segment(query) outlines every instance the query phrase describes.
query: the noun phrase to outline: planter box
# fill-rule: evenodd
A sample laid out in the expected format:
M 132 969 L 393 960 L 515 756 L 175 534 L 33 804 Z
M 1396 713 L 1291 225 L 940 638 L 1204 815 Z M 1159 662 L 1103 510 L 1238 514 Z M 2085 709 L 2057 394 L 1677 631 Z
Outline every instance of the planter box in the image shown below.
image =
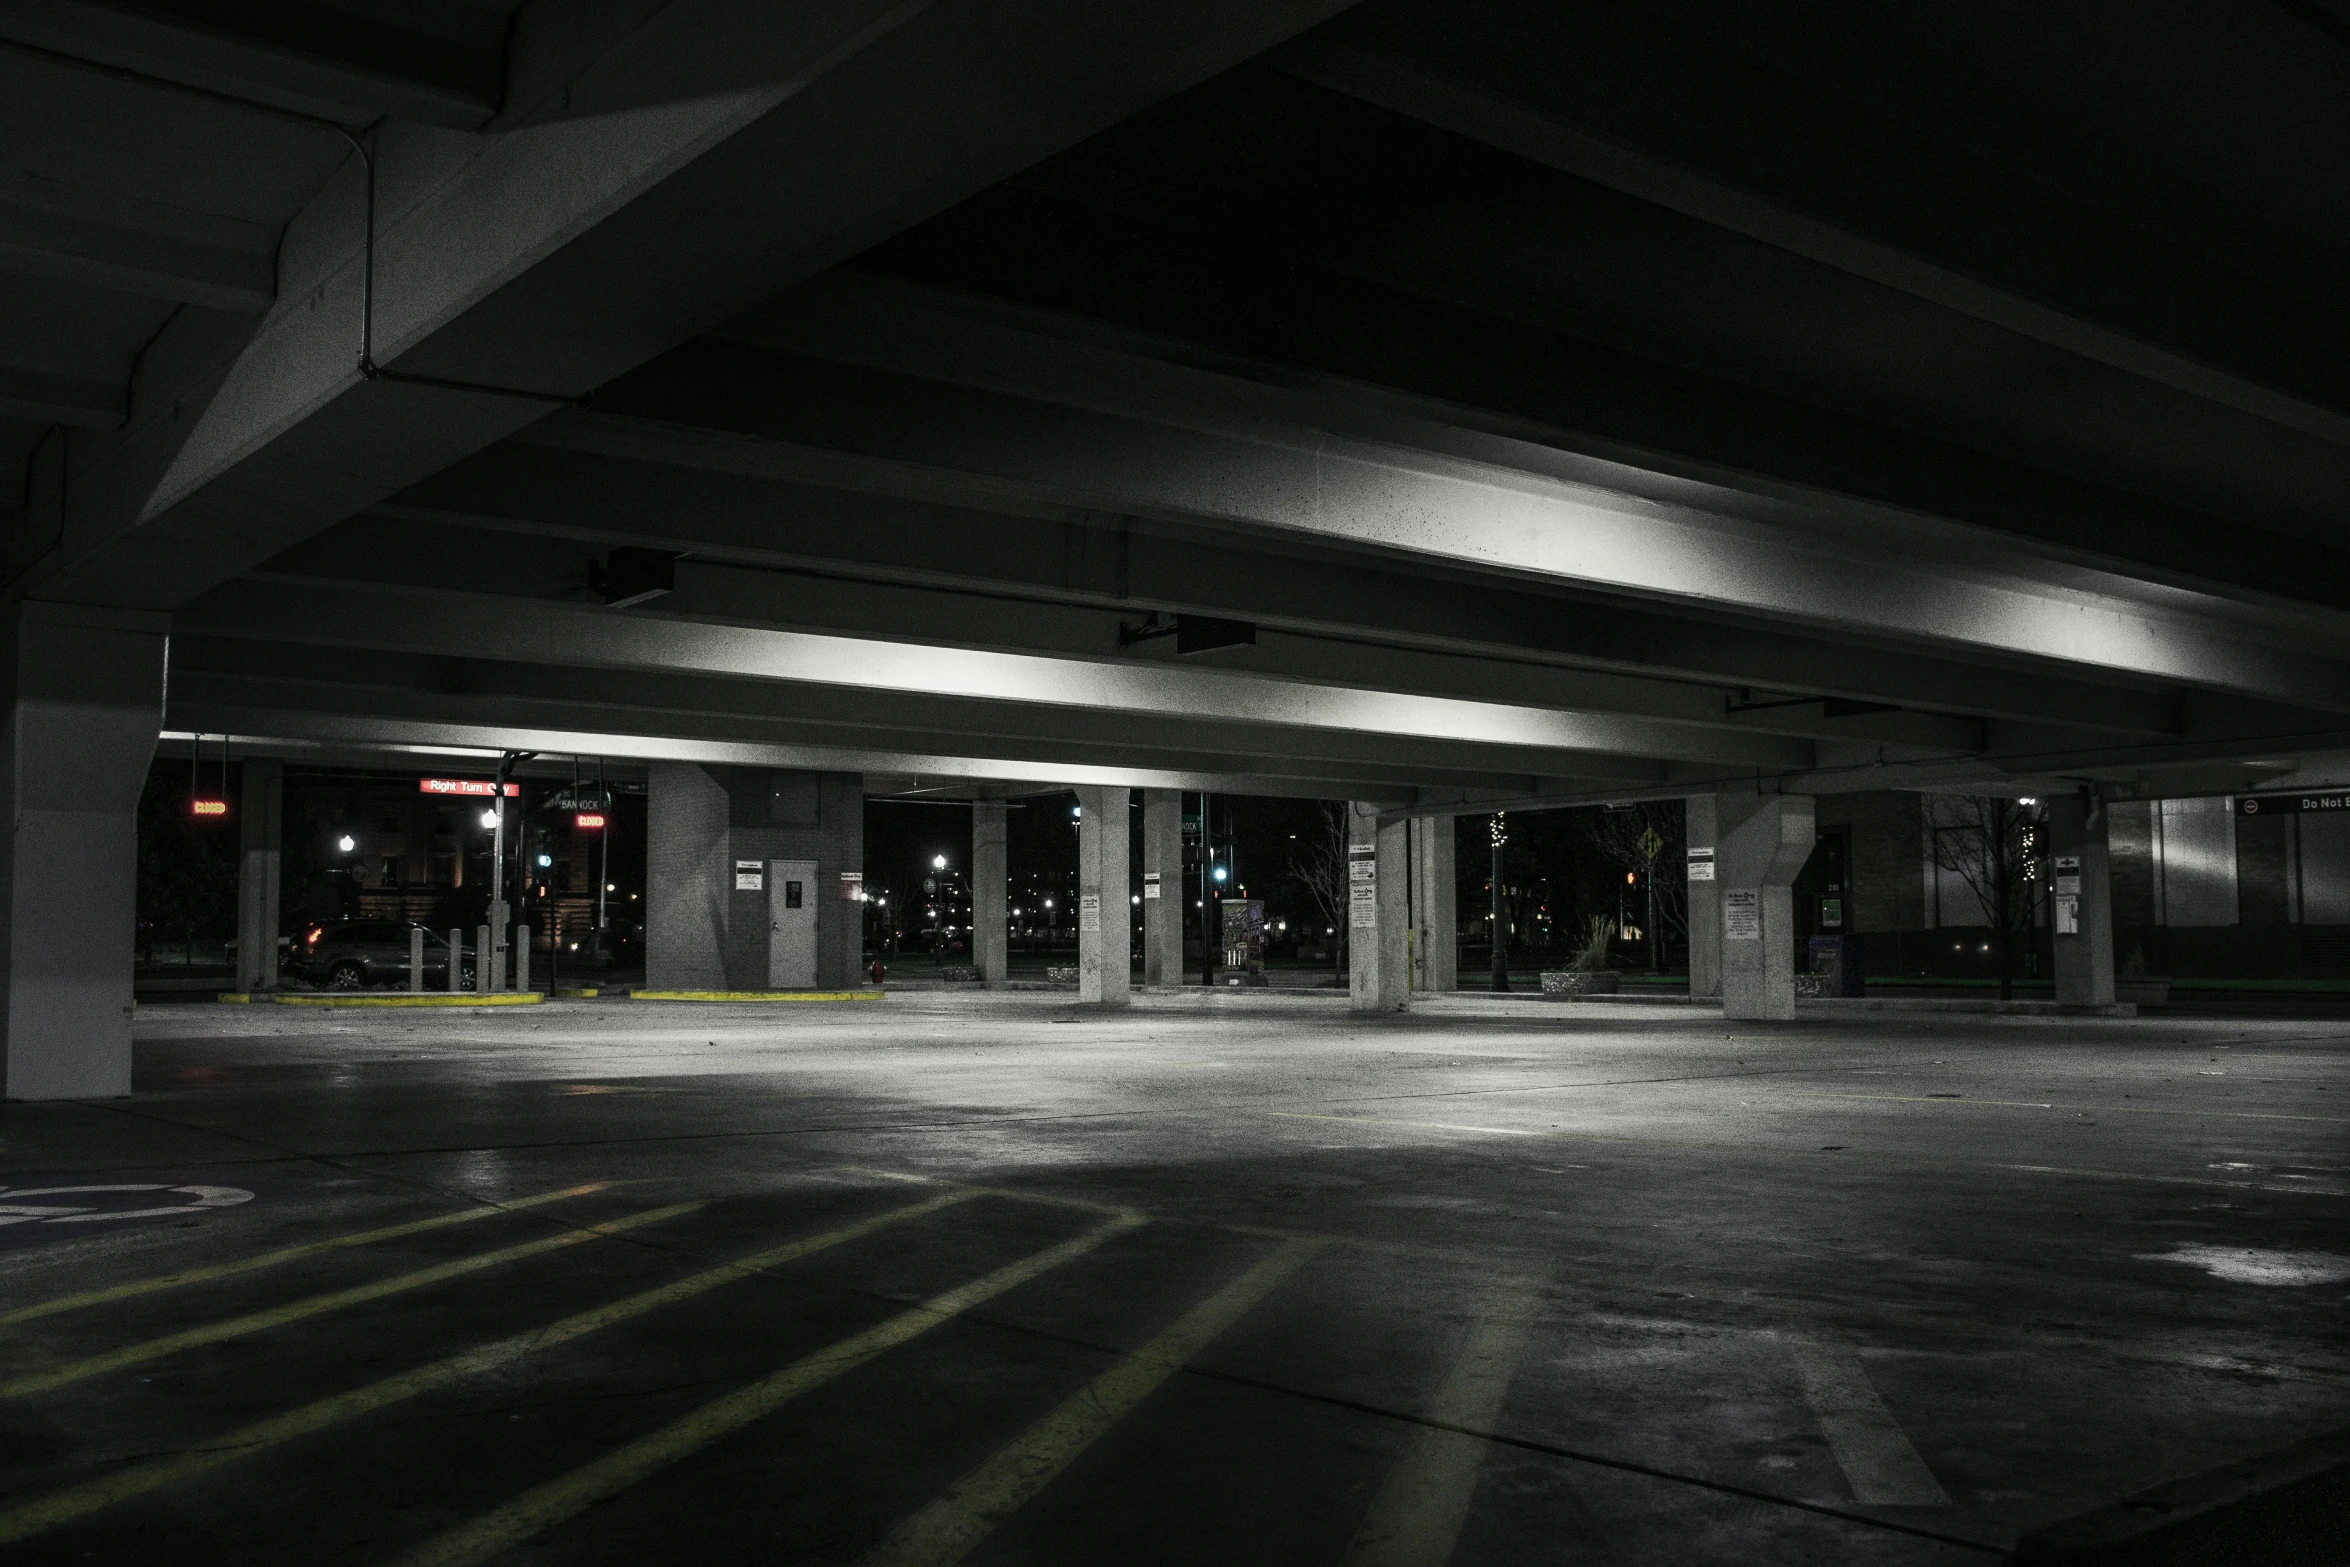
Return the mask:
M 1541 994 L 1547 999 L 1573 999 L 1579 996 L 1613 994 L 1619 990 L 1619 976 L 1611 971 L 1546 971 L 1540 973 Z
M 2143 1006 L 2162 1006 L 2168 1004 L 2172 982 L 2169 977 L 2151 978 L 2117 978 L 2115 988 L 2115 1001 L 2132 1003 Z
M 1830 983 L 1832 975 L 1814 972 L 1798 972 L 1793 977 L 1795 995 L 1799 998 L 1823 998 L 1836 994 Z
M 979 971 L 975 966 L 963 965 L 944 966 L 940 971 L 940 977 L 943 982 L 950 984 L 970 984 L 980 982 L 981 976 Z
M 1045 969 L 1045 979 L 1048 984 L 1075 986 L 1079 980 L 1079 972 L 1076 966 L 1056 966 Z

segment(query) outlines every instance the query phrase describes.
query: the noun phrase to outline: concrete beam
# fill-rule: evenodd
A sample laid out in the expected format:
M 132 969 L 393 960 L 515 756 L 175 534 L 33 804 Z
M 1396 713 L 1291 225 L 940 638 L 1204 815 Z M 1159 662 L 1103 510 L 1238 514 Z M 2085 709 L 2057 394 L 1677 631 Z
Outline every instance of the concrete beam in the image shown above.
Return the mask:
M 668 434 L 666 458 L 590 450 L 558 419 L 455 466 L 273 563 L 280 569 L 343 575 L 361 563 L 396 574 L 438 550 L 405 551 L 396 542 L 429 536 L 470 557 L 498 549 L 490 530 L 513 530 L 543 541 L 577 540 L 562 566 L 613 543 L 641 543 L 719 560 L 1108 607 L 1131 616 L 1151 609 L 1214 614 L 1307 633 L 1377 637 L 1391 645 L 1508 656 L 1623 675 L 1638 682 L 1640 710 L 1682 717 L 1742 686 L 1925 708 L 1910 719 L 1949 713 L 2024 718 L 2129 733 L 2176 734 L 2181 719 L 2175 696 L 2137 683 L 2093 683 L 2010 662 L 1993 667 L 1876 644 L 1859 658 L 1851 641 L 1720 614 L 1674 615 L 1651 603 L 1567 599 L 1521 581 L 1273 546 L 1278 541 L 1209 528 L 1052 508 L 1043 515 L 823 487 L 806 479 L 804 454 L 747 451 Z M 1829 724 L 1815 711 L 1780 709 L 1736 720 L 1789 733 L 1854 732 L 1852 720 Z M 647 432 L 638 451 L 664 446 L 663 432 Z M 790 533 L 778 536 L 775 516 L 793 517 Z
M 597 414 L 569 415 L 564 436 L 593 449 L 678 458 L 678 432 L 634 426 L 631 417 L 703 429 L 709 453 L 753 437 L 777 465 L 797 458 L 802 479 L 950 502 L 978 497 L 1243 527 L 1614 594 L 1630 594 L 1990 657 L 2020 656 L 2081 673 L 2125 674 L 2233 691 L 2335 711 L 2350 710 L 2350 660 L 2266 643 L 2238 629 L 2233 606 L 2084 570 L 2063 591 L 2032 577 L 1934 557 L 1917 538 L 1872 542 L 1692 505 L 1643 500 L 1550 473 L 1538 447 L 1495 441 L 1481 460 L 1264 420 L 1242 403 L 1193 410 L 1185 427 L 1161 422 L 1155 406 L 1076 408 L 847 369 L 731 343 L 699 341 L 603 393 Z M 1091 401 L 1114 404 L 1118 390 L 1102 387 Z
M 1567 14 L 1520 6 L 1474 5 L 1434 12 L 1376 7 L 1280 52 L 1280 65 L 1307 80 L 2100 363 L 2338 444 L 2350 444 L 2350 391 L 2335 327 L 2294 302 L 2157 238 L 1939 145 L 1912 128 L 1672 22 L 1638 11 Z
M 248 245 L 223 244 L 218 238 L 125 223 L 109 215 L 65 210 L 29 199 L 23 182 L 0 182 L 0 270 L 62 279 L 148 299 L 168 300 L 257 315 L 269 309 L 275 298 L 274 236 L 258 232 L 240 235 Z M 244 227 L 222 223 L 200 226 L 215 229 Z
M 528 392 L 522 397 L 360 376 L 358 362 L 363 190 L 355 163 L 331 181 L 285 236 L 279 305 L 248 345 L 190 368 L 186 384 L 207 390 L 158 476 L 143 465 L 87 484 L 72 543 L 38 568 L 46 596 L 165 608 L 540 417 L 555 399 L 575 398 L 759 299 L 1327 15 L 1337 0 L 1251 5 L 1215 0 L 1111 14 L 1057 0 L 779 7 L 699 0 L 664 8 L 565 81 L 562 107 L 502 135 L 470 137 L 395 121 L 379 130 L 374 358 L 401 373 Z M 164 408 L 187 400 L 159 378 Z
M 1543 771 L 1560 774 L 1610 770 L 1612 757 L 1651 755 L 1678 740 L 1646 721 L 1509 704 L 1356 689 L 1192 667 L 987 652 L 694 622 L 585 606 L 543 604 L 527 611 L 486 595 L 428 594 L 378 588 L 363 605 L 248 580 L 222 587 L 175 618 L 181 630 L 218 637 L 262 637 L 323 647 L 379 647 L 428 655 L 462 647 L 473 657 L 566 667 L 690 673 L 888 693 L 951 694 L 964 700 L 1380 736 L 1502 747 L 1554 759 Z M 1779 767 L 1802 766 L 1813 759 L 1807 743 L 1735 735 L 1719 750 L 1694 735 L 1685 744 L 1695 756 L 1730 754 L 1751 764 L 1769 747 Z

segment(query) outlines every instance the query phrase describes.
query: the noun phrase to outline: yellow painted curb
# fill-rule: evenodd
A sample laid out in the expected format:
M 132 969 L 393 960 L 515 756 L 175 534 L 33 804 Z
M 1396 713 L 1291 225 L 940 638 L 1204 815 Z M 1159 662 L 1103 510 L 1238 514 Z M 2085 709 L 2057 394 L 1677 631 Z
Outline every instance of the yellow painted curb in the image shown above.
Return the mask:
M 219 1003 L 249 1004 L 253 999 L 250 993 L 238 992 L 223 992 L 217 994 L 216 999 Z
M 844 1002 L 881 1000 L 885 994 L 879 990 L 801 991 L 760 991 L 638 990 L 631 993 L 634 999 L 661 1001 L 724 1002 Z
M 376 995 L 280 994 L 275 997 L 276 1005 L 319 1007 L 473 1007 L 529 1005 L 542 1003 L 546 997 L 539 992 L 437 993 L 397 993 Z
M 600 989 L 596 987 L 558 989 L 553 993 L 560 998 L 594 998 L 600 996 Z

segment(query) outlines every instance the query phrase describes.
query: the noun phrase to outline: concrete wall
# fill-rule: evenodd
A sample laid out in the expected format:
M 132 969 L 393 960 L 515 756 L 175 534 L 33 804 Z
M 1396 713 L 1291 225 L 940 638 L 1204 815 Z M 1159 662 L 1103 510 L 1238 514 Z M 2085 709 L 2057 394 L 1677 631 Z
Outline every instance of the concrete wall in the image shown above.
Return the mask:
M 863 905 L 841 898 L 841 872 L 862 870 L 863 779 L 857 774 L 800 772 L 682 763 L 655 763 L 649 774 L 646 955 L 648 987 L 658 989 L 768 989 L 770 876 L 755 891 L 736 888 L 735 862 L 804 859 L 816 861 L 817 988 L 843 988 L 862 979 Z

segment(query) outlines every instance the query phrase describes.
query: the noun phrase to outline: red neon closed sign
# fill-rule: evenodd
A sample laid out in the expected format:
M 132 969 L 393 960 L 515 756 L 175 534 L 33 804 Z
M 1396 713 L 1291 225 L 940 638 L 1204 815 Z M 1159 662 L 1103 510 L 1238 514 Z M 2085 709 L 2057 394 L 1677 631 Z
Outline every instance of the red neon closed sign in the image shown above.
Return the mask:
M 420 780 L 420 792 L 431 795 L 454 796 L 495 796 L 499 791 L 495 782 L 487 780 L 425 778 Z M 521 791 L 518 783 L 510 782 L 503 787 L 506 797 L 518 797 Z
M 191 814 L 197 817 L 210 818 L 226 817 L 229 806 L 225 800 L 213 799 L 196 799 L 191 801 Z
M 606 826 L 606 816 L 602 813 L 582 812 L 575 815 L 575 826 L 581 830 L 599 830 Z

